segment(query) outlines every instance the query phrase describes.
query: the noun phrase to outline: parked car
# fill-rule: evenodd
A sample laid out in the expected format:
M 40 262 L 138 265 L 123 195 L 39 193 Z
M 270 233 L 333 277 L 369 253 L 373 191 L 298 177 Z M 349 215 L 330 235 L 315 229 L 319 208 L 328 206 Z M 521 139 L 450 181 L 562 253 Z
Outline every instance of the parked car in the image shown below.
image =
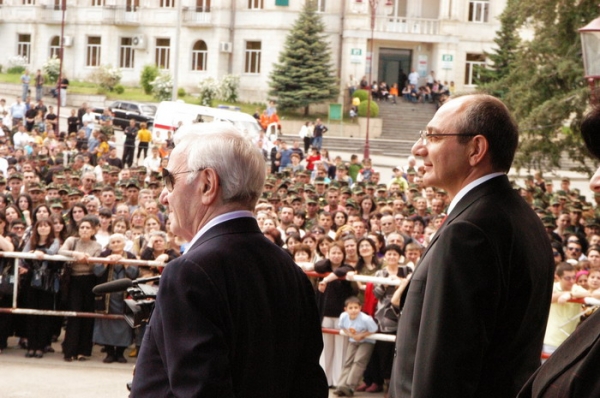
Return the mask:
M 139 127 L 140 122 L 144 122 L 148 124 L 148 128 L 151 129 L 154 123 L 154 117 L 157 110 L 157 106 L 153 104 L 127 101 L 116 101 L 108 107 L 113 115 L 113 125 L 122 129 L 129 125 L 130 118 L 136 120 L 136 125 Z M 93 112 L 96 116 L 96 120 L 100 118 L 104 111 L 104 108 L 94 108 Z

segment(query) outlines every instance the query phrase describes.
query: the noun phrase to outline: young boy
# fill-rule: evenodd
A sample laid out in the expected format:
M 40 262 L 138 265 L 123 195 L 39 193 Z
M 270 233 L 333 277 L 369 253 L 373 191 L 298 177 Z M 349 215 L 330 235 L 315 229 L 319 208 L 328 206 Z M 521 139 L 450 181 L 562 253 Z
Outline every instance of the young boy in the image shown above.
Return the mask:
M 369 361 L 373 350 L 375 341 L 366 339 L 366 337 L 376 332 L 378 328 L 372 317 L 362 312 L 360 302 L 357 297 L 353 296 L 345 300 L 345 312 L 341 314 L 339 321 L 339 328 L 343 330 L 350 338 L 344 361 L 344 367 L 337 388 L 334 392 L 335 395 L 342 396 L 352 396 L 354 393 L 354 389 L 360 380 Z

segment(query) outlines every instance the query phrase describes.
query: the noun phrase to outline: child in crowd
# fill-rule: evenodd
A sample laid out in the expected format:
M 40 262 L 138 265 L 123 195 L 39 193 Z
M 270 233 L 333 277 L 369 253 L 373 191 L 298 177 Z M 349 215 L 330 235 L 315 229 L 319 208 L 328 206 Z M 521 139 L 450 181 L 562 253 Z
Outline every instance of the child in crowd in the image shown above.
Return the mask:
M 343 330 L 349 337 L 349 342 L 344 359 L 344 365 L 340 379 L 334 394 L 340 396 L 352 396 L 354 393 L 354 389 L 360 380 L 372 354 L 375 342 L 365 338 L 377 331 L 377 325 L 371 316 L 361 312 L 361 303 L 357 297 L 353 296 L 345 300 L 345 305 L 344 310 L 339 319 L 339 328 Z

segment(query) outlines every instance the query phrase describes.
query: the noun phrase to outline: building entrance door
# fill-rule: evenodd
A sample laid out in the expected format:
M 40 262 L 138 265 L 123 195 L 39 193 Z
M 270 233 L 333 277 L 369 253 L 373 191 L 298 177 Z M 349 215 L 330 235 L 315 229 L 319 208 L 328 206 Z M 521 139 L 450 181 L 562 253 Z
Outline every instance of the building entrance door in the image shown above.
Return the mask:
M 407 79 L 407 76 L 410 71 L 410 67 L 412 59 L 412 51 L 407 49 L 381 48 L 379 52 L 378 82 L 384 80 L 390 88 L 394 83 L 398 83 L 399 91 L 401 91 Z

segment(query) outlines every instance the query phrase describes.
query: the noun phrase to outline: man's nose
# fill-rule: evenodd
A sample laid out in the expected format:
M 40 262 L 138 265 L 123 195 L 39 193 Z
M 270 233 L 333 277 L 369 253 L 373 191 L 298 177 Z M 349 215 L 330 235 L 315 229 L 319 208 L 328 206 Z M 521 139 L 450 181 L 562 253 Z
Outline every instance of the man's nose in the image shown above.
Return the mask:
M 600 168 L 598 169 L 597 169 L 590 181 L 590 189 L 594 192 L 600 192 Z
M 421 138 L 419 138 L 412 147 L 411 152 L 414 156 L 423 157 L 427 154 L 427 150 L 426 146 Z

